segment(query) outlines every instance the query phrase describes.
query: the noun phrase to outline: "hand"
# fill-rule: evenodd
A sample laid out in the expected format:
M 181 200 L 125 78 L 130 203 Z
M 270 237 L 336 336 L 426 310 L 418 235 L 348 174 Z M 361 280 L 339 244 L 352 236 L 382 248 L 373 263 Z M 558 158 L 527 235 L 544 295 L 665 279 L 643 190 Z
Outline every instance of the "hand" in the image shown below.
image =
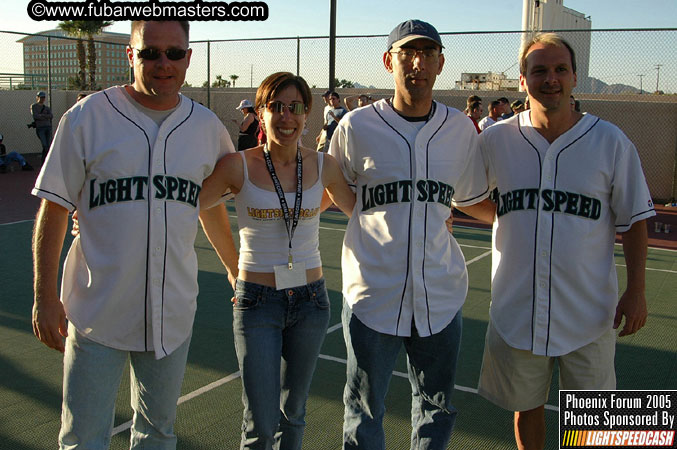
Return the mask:
M 450 211 L 450 216 L 445 220 L 445 224 L 449 233 L 453 233 L 453 208 L 451 212 Z
M 618 337 L 634 334 L 645 325 L 648 315 L 645 296 L 644 292 L 636 293 L 626 290 L 622 296 L 617 306 L 614 321 L 613 328 L 616 329 L 620 326 L 623 316 L 625 316 L 625 324 Z
M 73 226 L 71 230 L 71 235 L 75 237 L 77 237 L 80 233 L 78 216 L 78 212 L 77 210 L 72 213 Z
M 62 304 L 59 300 L 48 302 L 40 302 L 36 299 L 34 302 L 32 313 L 32 323 L 34 335 L 43 343 L 47 346 L 63 353 L 65 349 L 64 340 L 68 335 L 67 329 L 65 312 Z

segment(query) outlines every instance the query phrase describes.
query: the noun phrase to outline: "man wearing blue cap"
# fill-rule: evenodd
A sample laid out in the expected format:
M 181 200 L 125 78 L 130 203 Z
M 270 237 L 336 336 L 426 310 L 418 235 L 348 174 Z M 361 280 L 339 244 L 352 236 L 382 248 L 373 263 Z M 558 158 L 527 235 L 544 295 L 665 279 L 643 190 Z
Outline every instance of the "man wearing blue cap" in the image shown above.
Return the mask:
M 385 411 L 384 401 L 398 354 L 403 345 L 407 353 L 408 374 L 412 388 L 411 449 L 447 449 L 457 413 L 451 402 L 461 335 L 461 308 L 467 292 L 468 278 L 463 256 L 458 245 L 445 226 L 453 205 L 480 209 L 489 202 L 485 170 L 477 145 L 477 134 L 472 124 L 462 112 L 432 100 L 433 84 L 445 65 L 441 39 L 434 26 L 419 20 L 409 20 L 397 26 L 390 34 L 383 60 L 386 70 L 393 75 L 395 86 L 394 96 L 352 111 L 341 120 L 331 142 L 330 152 L 339 162 L 349 183 L 356 188 L 357 202 L 344 237 L 342 261 L 343 279 L 343 327 L 347 350 L 347 380 L 344 392 L 344 449 L 386 449 L 383 423 Z
M 29 126 L 35 127 L 37 136 L 40 140 L 42 147 L 42 152 L 41 156 L 43 163 L 45 159 L 51 143 L 52 133 L 52 121 L 53 115 L 50 107 L 45 104 L 46 94 L 44 91 L 39 91 L 36 95 L 36 102 L 31 105 L 31 113 L 33 121 Z

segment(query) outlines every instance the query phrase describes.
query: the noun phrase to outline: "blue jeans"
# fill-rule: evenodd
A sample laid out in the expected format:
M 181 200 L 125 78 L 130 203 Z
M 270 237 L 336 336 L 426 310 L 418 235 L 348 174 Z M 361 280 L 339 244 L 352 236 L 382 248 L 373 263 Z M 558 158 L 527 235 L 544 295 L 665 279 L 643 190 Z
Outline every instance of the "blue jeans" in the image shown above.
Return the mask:
M 69 324 L 68 335 L 64 357 L 64 368 L 62 422 L 59 438 L 60 449 L 107 449 L 110 443 L 114 420 L 116 398 L 121 378 L 129 356 L 131 365 L 131 405 L 134 410 L 130 448 L 157 449 L 176 449 L 176 441 L 173 428 L 176 417 L 176 409 L 186 364 L 190 338 L 169 356 L 156 360 L 154 352 L 133 352 L 118 350 L 96 343 L 79 334 L 73 325 Z
M 233 308 L 233 329 L 235 346 L 242 377 L 243 388 L 242 399 L 244 406 L 242 430 L 241 449 L 300 449 L 305 425 L 305 405 L 320 349 L 325 337 L 330 315 L 330 306 L 324 278 L 306 285 L 282 290 L 237 279 L 235 295 L 237 301 Z
M 46 127 L 36 127 L 36 134 L 40 141 L 42 146 L 42 161 L 44 161 L 49 150 L 51 144 L 52 134 L 52 126 Z
M 345 409 L 343 430 L 344 440 L 343 449 L 382 450 L 386 448 L 383 421 L 385 410 L 384 402 L 399 351 L 403 344 L 407 354 L 408 374 L 412 389 L 411 420 L 412 424 L 411 449 L 446 449 L 455 421 L 457 412 L 451 403 L 462 328 L 461 310 L 459 311 L 449 325 L 440 332 L 428 337 L 419 337 L 412 324 L 412 337 L 400 337 L 377 332 L 363 324 L 352 312 L 344 300 L 342 319 L 344 336 L 347 349 L 347 378 L 344 394 Z

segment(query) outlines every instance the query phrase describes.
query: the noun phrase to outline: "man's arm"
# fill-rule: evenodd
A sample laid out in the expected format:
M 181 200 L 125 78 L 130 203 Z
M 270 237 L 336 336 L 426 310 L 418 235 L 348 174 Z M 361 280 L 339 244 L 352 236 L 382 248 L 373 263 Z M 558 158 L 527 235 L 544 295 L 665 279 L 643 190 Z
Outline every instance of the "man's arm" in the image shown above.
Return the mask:
M 645 292 L 645 268 L 647 255 L 648 237 L 646 219 L 633 223 L 630 229 L 622 234 L 622 242 L 626 264 L 627 280 L 627 287 L 617 306 L 613 328 L 616 329 L 620 326 L 623 316 L 625 316 L 625 324 L 618 336 L 623 336 L 635 333 L 645 325 L 648 316 Z
M 235 290 L 235 283 L 238 273 L 238 255 L 235 246 L 225 205 L 222 203 L 218 205 L 200 212 L 199 217 L 202 227 L 210 243 L 216 252 L 228 273 L 228 281 Z
M 455 207 L 464 213 L 484 222 L 489 224 L 493 223 L 496 211 L 496 204 L 488 198 L 487 198 L 482 201 L 473 205 L 461 207 Z
M 43 199 L 36 218 L 32 243 L 34 264 L 34 301 L 32 313 L 32 322 L 34 335 L 48 347 L 64 352 L 64 342 L 62 338 L 67 336 L 66 318 L 64 309 L 59 297 L 57 283 L 60 257 L 68 222 L 68 211 L 60 205 Z

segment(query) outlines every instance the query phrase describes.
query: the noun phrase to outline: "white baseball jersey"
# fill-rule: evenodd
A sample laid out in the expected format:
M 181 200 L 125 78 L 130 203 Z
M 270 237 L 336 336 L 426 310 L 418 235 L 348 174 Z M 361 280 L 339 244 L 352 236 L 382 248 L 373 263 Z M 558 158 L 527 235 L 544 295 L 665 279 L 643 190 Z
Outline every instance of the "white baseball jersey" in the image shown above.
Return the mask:
M 353 110 L 342 119 L 331 142 L 330 152 L 338 161 L 349 183 L 356 187 L 357 204 L 346 230 L 342 252 L 343 294 L 358 319 L 375 331 L 398 336 L 410 336 L 413 323 L 422 338 L 437 333 L 450 323 L 463 304 L 467 293 L 467 273 L 463 255 L 457 243 L 447 231 L 444 221 L 449 217 L 452 204 L 461 206 L 475 204 L 488 196 L 485 170 L 477 146 L 477 134 L 473 125 L 462 112 L 434 101 L 433 111 L 427 122 L 410 122 L 398 115 L 385 99 L 364 108 Z
M 485 117 L 479 121 L 478 126 L 480 130 L 484 130 L 490 126 L 498 122 L 489 116 L 487 116 Z
M 492 292 L 491 319 L 501 337 L 513 347 L 530 351 L 537 355 L 558 356 L 571 352 L 595 340 L 611 328 L 618 299 L 617 279 L 614 258 L 615 233 L 627 231 L 634 222 L 653 216 L 655 212 L 635 147 L 617 127 L 588 113 L 551 144 L 533 128 L 528 111 L 491 126 L 480 135 L 480 146 L 486 161 L 490 188 L 497 187 L 500 193 L 493 230 Z
M 191 332 L 197 297 L 197 260 L 194 248 L 198 215 L 198 195 L 204 178 L 211 173 L 217 160 L 226 153 L 234 151 L 231 139 L 219 119 L 208 109 L 183 96 L 177 108 L 164 121 L 160 127 L 129 100 L 120 86 L 90 96 L 75 105 L 62 117 L 50 152 L 37 180 L 33 194 L 71 210 L 78 209 L 81 235 L 73 241 L 64 265 L 61 298 L 68 318 L 83 335 L 106 346 L 129 351 L 154 351 L 157 358 L 168 355 L 186 340 Z

